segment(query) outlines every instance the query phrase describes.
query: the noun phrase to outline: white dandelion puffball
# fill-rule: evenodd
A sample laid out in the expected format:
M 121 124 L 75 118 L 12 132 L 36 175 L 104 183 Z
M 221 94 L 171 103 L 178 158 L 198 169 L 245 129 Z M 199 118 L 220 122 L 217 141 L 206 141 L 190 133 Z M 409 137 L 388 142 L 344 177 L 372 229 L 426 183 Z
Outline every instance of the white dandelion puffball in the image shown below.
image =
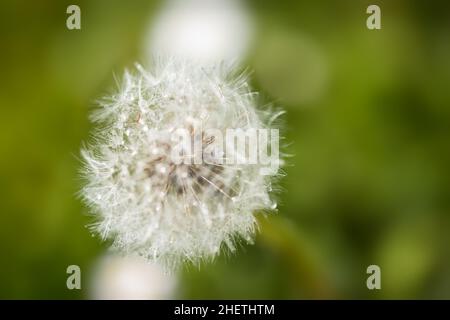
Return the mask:
M 241 0 L 171 0 L 166 2 L 162 9 L 149 26 L 149 30 L 145 36 L 146 51 L 151 58 L 155 53 L 164 54 L 193 59 L 203 62 L 212 62 L 224 60 L 229 61 L 239 61 L 243 59 L 250 45 L 253 34 L 253 26 L 252 19 Z
M 166 274 L 161 266 L 148 263 L 144 260 L 134 256 L 124 257 L 109 254 L 102 257 L 98 260 L 92 273 L 90 284 L 90 298 L 97 300 L 153 300 L 174 299 L 177 285 L 177 280 L 175 276 Z
M 214 257 L 221 248 L 235 249 L 234 241 L 240 237 L 250 242 L 256 226 L 254 214 L 256 210 L 273 209 L 277 206 L 269 196 L 272 178 L 277 175 L 279 162 L 277 141 L 269 147 L 269 139 L 258 139 L 259 153 L 271 148 L 271 165 L 276 169 L 267 171 L 267 163 L 242 161 L 247 155 L 249 147 L 255 146 L 246 139 L 242 140 L 246 149 L 237 151 L 224 144 L 220 150 L 219 136 L 232 129 L 237 130 L 266 129 L 280 113 L 263 112 L 257 109 L 256 95 L 249 90 L 245 77 L 238 75 L 225 65 L 202 67 L 184 60 L 162 59 L 157 61 L 151 72 L 138 65 L 136 74 L 126 72 L 120 91 L 100 103 L 100 108 L 93 113 L 92 120 L 98 125 L 93 135 L 93 143 L 82 150 L 85 165 L 83 171 L 86 182 L 81 194 L 98 220 L 92 227 L 105 239 L 111 239 L 114 247 L 123 252 L 137 254 L 151 261 L 155 261 L 170 268 L 184 261 L 198 262 L 202 259 Z M 193 142 L 181 144 L 174 134 L 184 132 Z M 198 153 L 198 144 L 202 147 Z

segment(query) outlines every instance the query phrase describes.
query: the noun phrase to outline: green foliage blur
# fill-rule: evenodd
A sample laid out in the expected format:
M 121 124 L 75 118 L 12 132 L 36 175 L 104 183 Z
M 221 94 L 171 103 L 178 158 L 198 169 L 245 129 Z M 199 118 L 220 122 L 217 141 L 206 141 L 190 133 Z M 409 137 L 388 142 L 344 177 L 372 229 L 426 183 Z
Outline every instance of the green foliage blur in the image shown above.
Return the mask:
M 284 1 L 252 0 L 247 3 L 256 22 L 255 38 L 245 63 L 252 72 L 252 85 L 263 94 L 265 101 L 281 106 L 287 111 L 284 130 L 287 157 L 286 176 L 281 182 L 278 213 L 260 218 L 261 228 L 254 245 L 243 245 L 234 253 L 221 255 L 216 261 L 197 267 L 186 267 L 182 272 L 178 298 L 336 298 L 343 299 L 450 298 L 450 7 L 448 1 Z M 115 78 L 142 58 L 142 42 L 148 24 L 157 12 L 161 3 L 156 1 L 75 1 L 1 1 L 0 9 L 0 298 L 86 299 L 87 276 L 96 260 L 108 247 L 85 228 L 92 220 L 76 194 L 81 184 L 78 174 L 80 145 L 89 139 L 90 124 L 87 115 L 98 99 L 115 87 Z M 66 266 L 78 264 L 83 271 L 83 290 L 66 289 Z M 82 13 L 82 30 L 66 29 L 66 7 L 78 3 Z M 368 30 L 366 9 L 369 4 L 379 4 L 382 14 L 382 30 Z M 372 264 L 380 265 L 382 274 L 382 290 L 368 290 L 366 268 Z

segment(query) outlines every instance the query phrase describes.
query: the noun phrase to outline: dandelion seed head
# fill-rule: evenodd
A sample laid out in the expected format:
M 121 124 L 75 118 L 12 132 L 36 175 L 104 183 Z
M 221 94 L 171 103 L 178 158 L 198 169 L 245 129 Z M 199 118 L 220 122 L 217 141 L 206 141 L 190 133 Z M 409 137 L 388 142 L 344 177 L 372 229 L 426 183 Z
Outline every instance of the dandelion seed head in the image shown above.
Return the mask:
M 162 9 L 149 26 L 149 30 L 145 37 L 146 49 L 149 56 L 162 53 L 206 62 L 226 60 L 230 61 L 243 60 L 250 46 L 253 35 L 253 23 L 251 15 L 247 11 L 242 0 L 173 0 L 166 1 Z
M 149 263 L 141 258 L 133 256 L 124 257 L 111 254 L 107 254 L 99 258 L 94 265 L 91 278 L 89 282 L 89 292 L 90 298 L 97 300 L 126 300 L 130 299 L 135 300 L 147 300 L 172 299 L 176 297 L 176 291 L 178 283 L 178 279 L 175 275 L 165 273 L 163 268 L 157 264 Z
M 150 72 L 138 65 L 135 73 L 126 72 L 119 91 L 100 102 L 100 107 L 90 116 L 96 125 L 92 142 L 82 150 L 84 165 L 82 172 L 86 182 L 81 192 L 82 196 L 96 218 L 93 230 L 105 239 L 111 239 L 113 247 L 123 252 L 136 254 L 170 268 L 176 267 L 180 262 L 189 261 L 195 263 L 216 256 L 222 247 L 234 250 L 236 238 L 251 240 L 256 228 L 255 211 L 275 209 L 276 203 L 269 197 L 272 176 L 259 174 L 260 165 L 222 163 L 227 156 L 226 152 L 207 153 L 209 161 L 200 163 L 175 163 L 171 155 L 176 145 L 172 133 L 181 128 L 193 135 L 201 129 L 198 135 L 202 147 L 212 143 L 214 138 L 205 133 L 209 127 L 223 132 L 230 128 L 266 128 L 273 113 L 260 111 L 257 107 L 257 99 L 249 90 L 245 76 L 237 74 L 225 64 L 202 67 L 185 60 L 159 59 Z M 194 157 L 191 151 L 182 149 L 180 155 L 186 160 Z

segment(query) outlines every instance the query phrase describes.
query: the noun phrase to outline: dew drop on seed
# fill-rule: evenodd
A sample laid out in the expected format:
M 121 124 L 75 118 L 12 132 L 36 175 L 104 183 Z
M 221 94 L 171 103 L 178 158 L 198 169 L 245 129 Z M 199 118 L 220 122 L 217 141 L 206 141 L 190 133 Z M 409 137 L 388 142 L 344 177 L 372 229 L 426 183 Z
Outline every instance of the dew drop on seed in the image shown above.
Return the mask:
M 165 173 L 167 172 L 167 168 L 165 166 L 161 166 L 159 169 L 160 173 L 164 174 Z

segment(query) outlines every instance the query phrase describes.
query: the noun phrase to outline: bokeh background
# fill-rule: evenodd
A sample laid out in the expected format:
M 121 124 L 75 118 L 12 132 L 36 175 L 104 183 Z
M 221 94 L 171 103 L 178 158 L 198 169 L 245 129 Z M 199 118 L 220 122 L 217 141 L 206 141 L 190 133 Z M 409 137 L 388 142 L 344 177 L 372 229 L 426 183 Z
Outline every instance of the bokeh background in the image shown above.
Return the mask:
M 253 71 L 251 81 L 266 101 L 283 107 L 287 112 L 284 118 L 285 150 L 290 155 L 280 187 L 278 212 L 260 220 L 261 228 L 254 245 L 243 245 L 234 253 L 222 254 L 216 261 L 196 267 L 186 267 L 177 274 L 175 288 L 169 296 L 177 298 L 322 298 L 357 299 L 404 298 L 450 299 L 450 7 L 448 1 L 328 1 L 285 1 L 251 0 L 243 3 L 253 28 L 244 37 L 248 44 L 240 65 Z M 96 100 L 111 91 L 125 68 L 133 68 L 134 62 L 146 60 L 152 43 L 148 38 L 166 2 L 143 0 L 121 1 L 44 1 L 1 1 L 0 11 L 0 298 L 83 299 L 93 297 L 90 289 L 98 264 L 109 247 L 84 228 L 92 221 L 76 194 L 81 184 L 78 175 L 80 145 L 90 137 L 88 115 Z M 366 267 L 372 264 L 381 266 L 382 289 L 370 291 L 366 286 Z M 382 30 L 368 30 L 366 9 L 371 3 L 381 6 Z M 82 290 L 68 290 L 66 268 L 74 263 L 82 269 Z M 68 30 L 66 9 L 72 3 L 81 7 L 81 30 Z M 230 26 L 234 40 L 241 41 L 240 29 Z M 150 287 L 161 282 L 145 276 L 143 282 Z M 132 276 L 140 272 L 130 268 Z

